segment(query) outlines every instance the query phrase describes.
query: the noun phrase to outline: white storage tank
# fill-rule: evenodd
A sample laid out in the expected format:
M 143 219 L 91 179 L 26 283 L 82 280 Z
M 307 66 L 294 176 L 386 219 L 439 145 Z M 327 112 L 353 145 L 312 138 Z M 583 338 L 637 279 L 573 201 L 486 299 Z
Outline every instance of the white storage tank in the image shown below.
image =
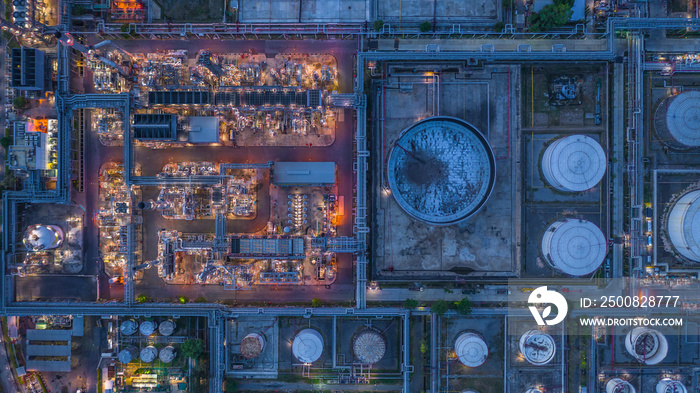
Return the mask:
M 642 327 L 635 327 L 626 334 L 625 341 L 625 346 L 628 353 L 641 363 L 647 365 L 655 365 L 659 363 L 666 357 L 668 350 L 668 342 L 664 335 L 658 331 L 653 329 Z
M 292 351 L 294 356 L 303 363 L 309 364 L 319 359 L 323 352 L 324 340 L 320 333 L 316 329 L 308 328 L 300 331 L 295 337 L 292 344 Z
M 668 217 L 668 232 L 669 238 L 675 250 L 684 257 L 694 262 L 700 262 L 700 190 L 696 190 L 685 193 L 673 206 Z
M 240 345 L 240 351 L 242 356 L 248 359 L 253 359 L 259 356 L 263 350 L 266 342 L 265 338 L 262 334 L 256 333 L 250 333 L 243 338 Z
M 489 353 L 487 345 L 483 338 L 479 334 L 472 332 L 464 332 L 457 337 L 454 347 L 455 354 L 462 364 L 468 367 L 477 367 L 482 365 L 487 359 Z
M 355 357 L 363 364 L 373 364 L 379 361 L 384 357 L 386 350 L 386 341 L 382 334 L 374 330 L 367 329 L 359 333 L 354 337 L 352 346 Z
M 135 320 L 131 319 L 128 319 L 121 322 L 120 329 L 121 334 L 124 335 L 129 336 L 134 334 L 137 330 L 137 326 L 138 326 Z
M 138 349 L 134 346 L 128 346 L 128 347 L 120 351 L 118 355 L 118 361 L 121 363 L 125 364 L 129 363 L 135 359 L 138 355 Z
M 158 353 L 157 349 L 153 346 L 148 346 L 144 348 L 143 348 L 140 353 L 140 358 L 142 362 L 149 363 L 153 362 L 158 355 Z
M 611 378 L 606 384 L 606 393 L 636 393 L 635 388 L 628 382 L 619 378 Z
M 175 357 L 176 356 L 176 352 L 174 347 L 170 345 L 168 345 L 160 350 L 159 354 L 159 358 L 161 362 L 166 363 L 171 363 Z
M 607 243 L 605 235 L 596 225 L 589 221 L 580 219 L 562 219 L 552 223 L 542 236 L 541 250 L 546 260 L 553 268 L 571 276 L 583 276 L 591 274 L 600 267 L 607 253 Z
M 654 116 L 655 129 L 659 137 L 663 142 L 671 147 L 678 149 L 686 149 L 700 147 L 700 91 L 694 90 L 690 90 L 665 98 L 658 107 Z
M 164 321 L 159 324 L 158 329 L 159 333 L 164 336 L 168 336 L 172 335 L 176 327 L 176 326 L 175 322 L 169 319 Z
M 655 391 L 657 393 L 687 393 L 687 389 L 685 385 L 679 381 L 668 378 L 663 378 L 657 383 Z
M 551 335 L 545 333 L 535 329 L 526 332 L 522 335 L 519 341 L 519 348 L 521 353 L 528 362 L 534 365 L 544 365 L 552 361 L 556 352 L 556 347 L 555 342 Z
M 59 227 L 54 225 L 48 225 L 36 224 L 28 227 L 23 238 L 23 243 L 29 251 L 39 251 L 53 249 L 60 247 L 63 242 L 64 236 L 63 230 Z
M 557 139 L 546 148 L 541 161 L 541 168 L 546 181 L 557 190 L 567 192 L 579 192 L 587 190 L 595 186 L 602 180 L 607 168 L 607 159 L 604 151 L 600 144 L 592 138 L 584 135 L 573 135 Z
M 153 334 L 155 332 L 156 328 L 156 323 L 152 321 L 145 321 L 140 324 L 139 329 L 141 335 L 145 336 L 149 336 Z

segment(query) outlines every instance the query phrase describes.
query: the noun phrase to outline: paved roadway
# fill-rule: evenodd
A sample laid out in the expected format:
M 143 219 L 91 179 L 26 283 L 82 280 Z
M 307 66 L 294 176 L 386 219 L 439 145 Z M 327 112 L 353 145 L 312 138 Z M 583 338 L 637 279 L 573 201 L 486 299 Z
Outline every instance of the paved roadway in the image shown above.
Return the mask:
M 6 348 L 5 343 L 0 346 L 0 379 L 1 377 L 0 385 L 2 386 L 3 392 L 21 392 L 14 377 L 14 374 L 11 369 L 11 365 Z

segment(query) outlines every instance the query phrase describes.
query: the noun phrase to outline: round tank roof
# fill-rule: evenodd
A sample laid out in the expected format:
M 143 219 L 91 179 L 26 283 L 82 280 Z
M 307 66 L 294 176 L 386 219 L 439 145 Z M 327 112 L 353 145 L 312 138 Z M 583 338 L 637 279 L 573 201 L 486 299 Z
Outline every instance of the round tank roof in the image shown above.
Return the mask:
M 153 362 L 158 354 L 158 353 L 157 349 L 153 346 L 148 346 L 144 348 L 143 348 L 140 353 L 140 360 L 146 363 L 150 363 Z
M 696 190 L 684 194 L 673 206 L 668 217 L 668 232 L 669 238 L 674 248 L 684 257 L 694 262 L 700 262 L 700 190 Z
M 469 332 L 462 333 L 456 340 L 454 348 L 455 354 L 463 365 L 470 367 L 477 367 L 482 365 L 486 360 L 488 356 L 488 349 L 487 345 L 481 336 L 475 333 Z
M 641 363 L 647 365 L 654 365 L 659 363 L 666 357 L 668 350 L 668 342 L 664 335 L 656 330 L 642 327 L 636 327 L 627 333 L 625 340 L 625 346 L 628 353 Z
M 172 335 L 175 329 L 175 322 L 171 320 L 166 320 L 162 322 L 158 325 L 158 330 L 161 335 L 168 336 Z
M 656 393 L 687 393 L 687 389 L 684 384 L 679 381 L 668 378 L 662 378 L 657 384 L 655 390 Z
M 557 140 L 549 145 L 546 149 L 542 159 L 542 171 L 548 183 L 558 190 L 568 192 L 578 192 L 588 190 L 600 182 L 606 172 L 607 162 L 605 152 L 599 143 L 592 138 L 584 135 L 571 135 Z
M 156 325 L 155 322 L 151 321 L 145 321 L 140 324 L 139 329 L 141 335 L 148 336 L 154 333 L 156 329 Z
M 556 351 L 556 347 L 554 339 L 550 335 L 538 330 L 531 330 L 524 333 L 519 340 L 519 347 L 522 354 L 528 362 L 534 365 L 543 365 L 549 363 L 554 358 Z
M 379 361 L 384 357 L 386 350 L 386 341 L 380 333 L 372 330 L 366 330 L 356 335 L 353 341 L 353 353 L 360 362 L 366 364 L 373 364 Z
M 495 179 L 495 158 L 489 143 L 475 127 L 461 119 L 439 116 L 419 121 L 403 131 L 396 142 L 392 145 L 387 162 L 387 175 L 389 186 L 394 198 L 401 208 L 413 218 L 434 225 L 448 225 L 456 223 L 476 213 L 485 203 L 493 190 Z
M 248 359 L 253 359 L 260 355 L 264 347 L 265 343 L 265 339 L 261 334 L 255 333 L 251 333 L 244 337 L 240 345 L 240 351 L 243 356 Z
M 606 384 L 606 393 L 636 393 L 636 389 L 628 382 L 619 378 L 611 378 Z
M 687 148 L 700 147 L 700 91 L 695 90 L 691 90 L 666 98 L 659 106 L 655 115 L 655 123 L 657 132 L 666 143 L 674 147 Z M 673 140 L 667 141 L 666 135 Z
M 176 353 L 174 347 L 169 345 L 161 349 L 159 353 L 159 360 L 163 362 L 164 363 L 170 363 L 174 360 Z
M 602 263 L 607 253 L 607 242 L 604 234 L 596 225 L 589 221 L 577 219 L 563 219 L 553 223 L 543 235 L 541 249 L 545 258 L 555 269 L 572 276 L 583 276 L 594 272 Z
M 37 224 L 29 226 L 25 232 L 23 239 L 23 242 L 27 249 L 34 251 L 53 249 L 60 247 L 63 241 L 63 232 L 58 226 Z
M 314 329 L 309 328 L 301 331 L 294 338 L 292 345 L 292 351 L 295 357 L 300 361 L 304 363 L 312 363 L 320 358 L 323 352 L 324 341 L 320 333 Z
M 132 319 L 121 321 L 120 330 L 123 335 L 132 335 L 136 332 L 137 328 L 137 323 Z
M 131 362 L 137 355 L 137 351 L 136 347 L 131 346 L 124 349 L 119 352 L 118 357 L 119 362 L 126 364 L 127 363 Z

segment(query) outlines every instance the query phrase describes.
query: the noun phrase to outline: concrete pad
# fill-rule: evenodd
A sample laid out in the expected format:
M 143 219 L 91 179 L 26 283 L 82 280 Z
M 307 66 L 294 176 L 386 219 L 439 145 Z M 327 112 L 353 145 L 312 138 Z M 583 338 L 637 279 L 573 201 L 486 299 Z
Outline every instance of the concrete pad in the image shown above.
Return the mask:
M 383 0 L 377 2 L 377 19 L 382 20 L 387 23 L 397 23 L 401 22 L 418 23 L 426 21 L 447 22 L 488 21 L 493 23 L 500 18 L 501 11 L 500 2 L 484 0 L 465 1 L 455 0 Z
M 368 18 L 366 0 L 263 0 L 240 0 L 240 10 L 239 20 L 244 23 L 321 23 L 325 22 L 336 23 L 365 22 Z

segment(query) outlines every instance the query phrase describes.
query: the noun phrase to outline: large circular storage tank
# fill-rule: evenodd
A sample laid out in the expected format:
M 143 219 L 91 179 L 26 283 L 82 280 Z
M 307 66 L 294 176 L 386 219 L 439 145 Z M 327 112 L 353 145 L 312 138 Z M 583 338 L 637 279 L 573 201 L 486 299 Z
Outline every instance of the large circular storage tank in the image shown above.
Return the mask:
M 124 335 L 129 336 L 134 334 L 137 330 L 137 326 L 138 326 L 135 320 L 131 319 L 128 319 L 121 322 L 120 329 L 121 334 Z
M 550 362 L 554 358 L 556 351 L 556 347 L 554 339 L 548 334 L 534 329 L 526 332 L 522 335 L 519 341 L 519 347 L 520 351 L 528 362 L 534 365 L 544 365 Z
M 527 390 L 526 389 L 525 393 L 541 393 L 543 392 L 539 389 L 535 388 L 531 388 Z
M 658 136 L 663 142 L 671 147 L 678 149 L 684 149 L 700 147 L 700 91 L 692 90 L 665 98 L 657 109 L 654 118 L 656 132 Z
M 600 182 L 606 172 L 607 162 L 605 152 L 599 143 L 592 138 L 584 135 L 573 135 L 557 139 L 546 148 L 542 158 L 541 165 L 542 171 L 546 180 L 552 187 L 565 192 L 578 192 L 588 190 Z
M 578 219 L 562 219 L 555 222 L 547 229 L 542 238 L 541 251 L 548 263 L 554 268 L 565 274 L 573 276 L 583 276 L 594 272 L 603 262 L 607 253 L 607 243 L 604 234 L 596 225 L 589 221 Z
M 656 386 L 655 391 L 657 393 L 687 393 L 687 388 L 679 381 L 668 378 L 664 378 L 659 380 Z
M 462 364 L 468 367 L 477 367 L 482 365 L 486 360 L 488 356 L 488 346 L 481 336 L 472 332 L 464 332 L 457 337 L 454 347 L 455 354 Z
M 140 353 L 140 358 L 142 362 L 149 363 L 153 362 L 158 355 L 158 353 L 157 349 L 153 346 L 148 346 L 144 348 L 143 348 Z
M 265 339 L 263 335 L 258 333 L 250 333 L 243 338 L 240 345 L 240 351 L 242 356 L 248 359 L 252 359 L 258 357 L 264 349 L 265 345 Z
M 128 346 L 128 347 L 122 350 L 118 353 L 118 361 L 121 363 L 125 364 L 129 363 L 135 359 L 138 355 L 138 349 L 134 346 Z
M 679 252 L 682 256 L 694 262 L 700 262 L 700 190 L 695 190 L 684 194 L 673 206 L 668 217 L 668 232 L 669 238 L 675 250 Z
M 28 227 L 24 234 L 23 243 L 28 250 L 35 251 L 54 249 L 60 247 L 63 242 L 64 234 L 60 226 L 36 224 Z
M 159 333 L 164 336 L 168 336 L 172 335 L 176 327 L 176 326 L 175 322 L 169 319 L 164 321 L 159 324 L 158 329 Z
M 403 131 L 391 147 L 387 162 L 387 179 L 392 194 L 399 206 L 413 218 L 434 225 L 452 225 L 476 213 L 485 203 L 493 190 L 496 175 L 494 154 L 487 140 L 474 126 L 457 118 L 438 116 L 419 121 Z
M 664 335 L 656 330 L 643 327 L 636 327 L 627 333 L 625 340 L 625 346 L 628 353 L 641 363 L 647 365 L 654 365 L 659 363 L 666 357 L 668 350 L 668 342 Z
M 619 378 L 611 378 L 606 384 L 606 393 L 635 393 L 636 391 L 634 387 L 628 382 Z
M 158 356 L 160 361 L 164 363 L 171 363 L 175 357 L 176 356 L 176 352 L 174 347 L 169 345 L 161 349 Z
M 373 330 L 365 330 L 354 336 L 352 347 L 355 356 L 362 364 L 373 364 L 379 361 L 384 357 L 386 350 L 386 341 L 382 334 Z
M 307 329 L 301 330 L 295 337 L 292 344 L 292 351 L 294 356 L 303 363 L 312 363 L 320 358 L 323 352 L 324 340 L 320 333 L 314 329 L 308 328 Z
M 156 323 L 152 321 L 145 321 L 140 324 L 139 329 L 141 335 L 145 336 L 149 336 L 155 332 L 156 328 Z

